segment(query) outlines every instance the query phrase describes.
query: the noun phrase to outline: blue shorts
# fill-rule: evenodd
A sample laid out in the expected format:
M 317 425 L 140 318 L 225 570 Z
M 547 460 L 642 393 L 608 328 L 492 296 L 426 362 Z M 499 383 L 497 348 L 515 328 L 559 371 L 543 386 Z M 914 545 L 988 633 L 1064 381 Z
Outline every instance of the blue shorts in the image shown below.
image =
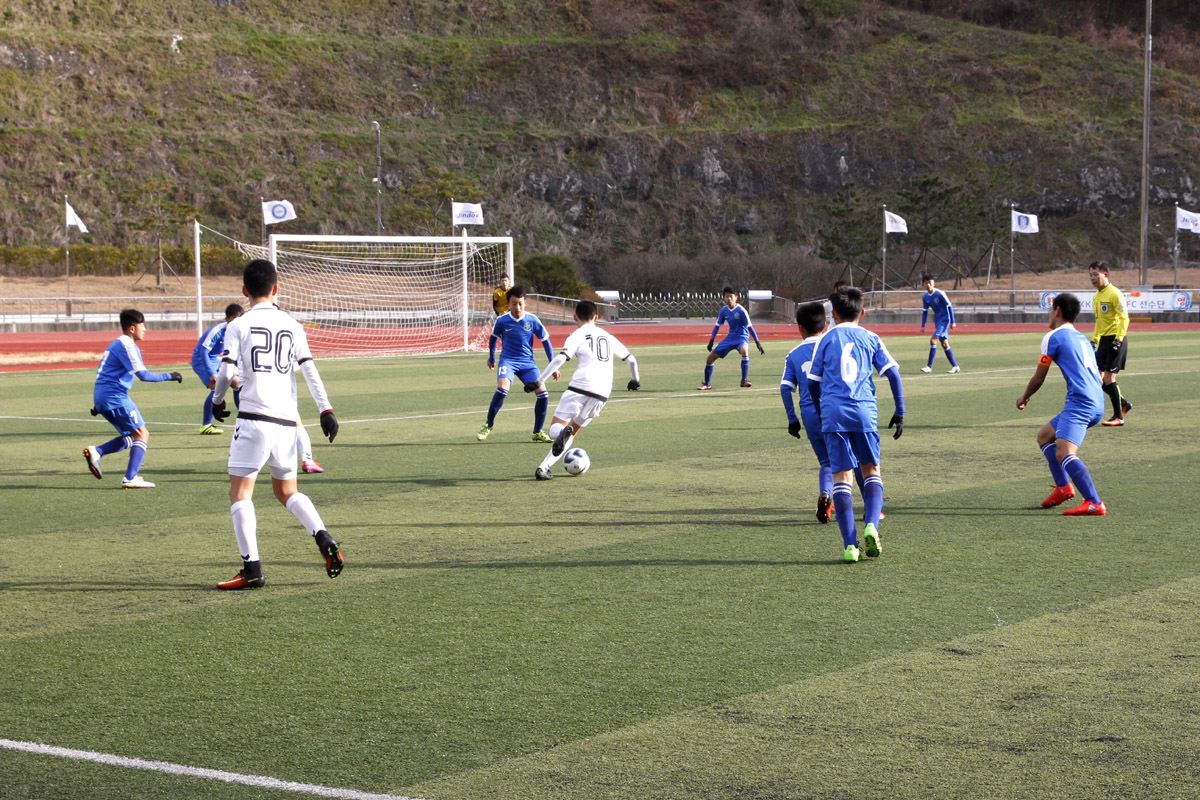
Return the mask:
M 126 398 L 119 407 L 108 409 L 98 409 L 101 415 L 123 435 L 130 435 L 146 424 L 137 407 L 130 399 Z
M 748 345 L 748 339 L 726 337 L 714 347 L 712 352 L 720 358 L 724 358 L 729 352 L 738 350 L 743 346 Z
M 207 388 L 210 380 L 216 374 L 216 370 L 211 367 L 208 363 L 199 366 L 193 363 L 192 368 L 195 373 L 199 378 L 203 385 Z
M 1103 419 L 1104 407 L 1082 406 L 1068 403 L 1060 414 L 1050 420 L 1050 424 L 1055 430 L 1056 438 L 1064 439 L 1073 443 L 1077 446 L 1081 446 L 1084 440 L 1087 429 L 1097 424 Z
M 835 472 L 851 470 L 862 464 L 880 464 L 880 439 L 877 431 L 866 431 L 864 432 L 825 432 L 824 439 L 828 454 L 830 467 Z
M 519 381 L 523 384 L 531 382 L 537 382 L 540 377 L 540 371 L 535 365 L 526 363 L 522 364 L 501 363 L 498 367 L 497 372 L 497 377 L 509 379 L 511 381 Z
M 936 323 L 933 336 L 940 340 L 944 341 L 948 338 L 949 322 L 945 322 L 943 323 Z

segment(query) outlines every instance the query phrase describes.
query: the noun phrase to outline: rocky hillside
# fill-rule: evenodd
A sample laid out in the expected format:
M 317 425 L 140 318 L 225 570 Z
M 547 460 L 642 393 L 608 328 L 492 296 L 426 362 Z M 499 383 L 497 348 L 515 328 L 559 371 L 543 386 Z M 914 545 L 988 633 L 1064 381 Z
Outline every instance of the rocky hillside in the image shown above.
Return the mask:
M 959 2 L 595 0 L 180 0 L 24 0 L 1 13 L 0 47 L 0 246 L 61 244 L 63 194 L 91 227 L 87 242 L 118 245 L 145 241 L 161 228 L 171 240 L 190 213 L 231 237 L 258 239 L 260 198 L 292 200 L 301 218 L 276 227 L 281 232 L 374 233 L 378 198 L 386 233 L 448 232 L 448 198 L 484 202 L 488 233 L 512 232 L 523 251 L 569 254 L 596 286 L 635 280 L 666 259 L 701 264 L 695 279 L 706 286 L 743 268 L 771 270 L 775 283 L 800 283 L 804 272 L 850 261 L 864 268 L 878 256 L 881 204 L 907 217 L 912 234 L 889 240 L 889 263 L 906 272 L 925 247 L 956 264 L 974 262 L 994 240 L 1007 244 L 1009 205 L 1040 215 L 1043 234 L 1021 240 L 1021 255 L 1039 266 L 1137 258 L 1142 85 L 1139 2 Z M 1200 91 L 1186 24 L 1155 40 L 1168 55 L 1153 76 L 1153 247 L 1165 261 L 1174 203 L 1200 208 Z M 1180 21 L 1179 4 L 1159 2 L 1155 12 Z M 382 153 L 382 196 L 375 189 L 377 142 Z

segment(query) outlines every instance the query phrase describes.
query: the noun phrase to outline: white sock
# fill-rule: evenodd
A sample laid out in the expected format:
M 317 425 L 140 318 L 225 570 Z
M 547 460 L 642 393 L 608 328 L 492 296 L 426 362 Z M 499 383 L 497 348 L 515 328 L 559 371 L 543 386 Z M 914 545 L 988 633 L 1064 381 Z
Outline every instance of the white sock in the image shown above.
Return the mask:
M 288 511 L 293 514 L 310 533 L 315 536 L 318 531 L 325 529 L 324 523 L 311 500 L 303 493 L 298 492 L 289 498 L 285 506 Z
M 297 431 L 296 435 L 297 443 L 297 448 L 300 452 L 302 461 L 313 461 L 311 439 L 307 431 L 303 425 L 297 425 Z
M 256 528 L 256 511 L 252 500 L 234 502 L 231 507 L 231 513 L 235 535 L 243 559 L 249 561 L 260 561 L 257 545 Z

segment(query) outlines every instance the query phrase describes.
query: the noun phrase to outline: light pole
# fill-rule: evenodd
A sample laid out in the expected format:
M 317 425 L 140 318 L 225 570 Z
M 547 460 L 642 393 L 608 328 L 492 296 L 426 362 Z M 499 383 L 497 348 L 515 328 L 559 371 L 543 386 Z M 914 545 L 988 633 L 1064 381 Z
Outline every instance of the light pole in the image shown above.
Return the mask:
M 1150 103 L 1152 40 L 1151 30 L 1152 0 L 1146 0 L 1145 7 L 1144 74 L 1143 101 L 1143 128 L 1140 215 L 1139 257 L 1141 268 L 1141 283 L 1147 286 L 1149 253 L 1148 240 L 1148 211 L 1150 140 Z
M 382 198 L 382 192 L 381 169 L 382 165 L 381 152 L 381 130 L 378 121 L 372 121 L 372 127 L 376 133 L 377 139 L 377 157 L 376 162 L 377 170 L 377 174 L 374 180 L 377 190 L 377 235 L 382 235 L 382 214 L 381 210 Z

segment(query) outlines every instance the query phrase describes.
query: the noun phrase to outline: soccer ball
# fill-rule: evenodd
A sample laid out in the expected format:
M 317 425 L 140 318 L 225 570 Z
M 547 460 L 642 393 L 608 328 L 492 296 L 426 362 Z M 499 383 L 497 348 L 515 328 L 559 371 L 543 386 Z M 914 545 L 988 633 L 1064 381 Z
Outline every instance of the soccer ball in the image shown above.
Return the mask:
M 590 459 L 586 451 L 581 448 L 574 448 L 567 451 L 563 460 L 564 467 L 566 472 L 571 475 L 581 475 L 589 469 L 590 465 Z

